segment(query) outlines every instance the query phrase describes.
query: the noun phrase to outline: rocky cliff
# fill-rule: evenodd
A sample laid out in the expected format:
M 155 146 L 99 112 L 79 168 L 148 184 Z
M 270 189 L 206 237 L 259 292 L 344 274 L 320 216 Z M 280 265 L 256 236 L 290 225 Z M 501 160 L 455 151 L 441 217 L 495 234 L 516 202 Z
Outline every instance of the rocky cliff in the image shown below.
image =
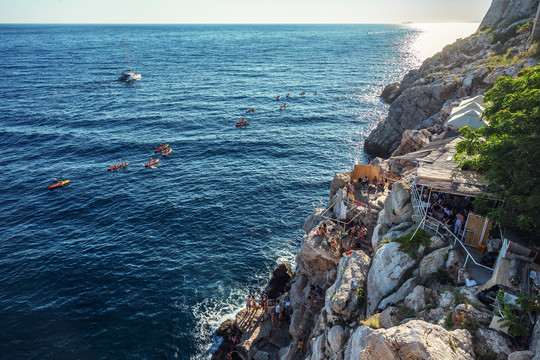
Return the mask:
M 534 16 L 536 14 L 539 4 L 539 0 L 493 0 L 489 9 L 481 23 L 481 27 L 490 28 L 502 22 L 516 20 Z
M 532 67 L 538 62 L 537 49 L 539 44 L 528 41 L 533 24 L 530 20 L 536 15 L 537 1 L 493 1 L 492 9 L 486 16 L 486 23 L 491 23 L 492 19 L 504 27 L 485 29 L 445 47 L 442 51 L 425 61 L 419 69 L 410 71 L 400 82 L 387 86 L 382 95 L 383 99 L 390 104 L 388 115 L 367 138 L 364 145 L 366 152 L 372 155 L 388 157 L 400 146 L 405 130 L 419 130 L 443 123 L 448 115 L 444 110 L 451 103 L 461 98 L 483 93 L 493 85 L 497 77 L 502 75 L 513 76 L 524 67 Z M 500 22 L 501 17 L 510 12 L 510 8 L 514 12 L 521 14 L 519 19 L 512 23 Z
M 478 286 L 469 287 L 464 284 L 464 258 L 447 239 L 423 233 L 421 243 L 410 244 L 408 235 L 417 229 L 410 193 L 410 180 L 399 181 L 383 192 L 356 191 L 357 204 L 350 204 L 346 222 L 349 228 L 354 225 L 366 226 L 370 231 L 367 239 L 358 241 L 343 233 L 342 224 L 329 218 L 349 179 L 349 173 L 337 174 L 330 185 L 330 198 L 326 208 L 316 209 L 303 225 L 305 233 L 296 261 L 296 268 L 289 282 L 277 287 L 267 309 L 263 306 L 253 311 L 241 310 L 234 319 L 224 323 L 218 333 L 226 339 L 212 358 L 219 359 L 291 360 L 296 359 L 322 360 L 383 359 L 540 359 L 540 319 L 534 329 L 530 347 L 511 342 L 510 338 L 488 327 L 493 313 L 473 295 Z M 499 75 L 516 76 L 520 69 L 538 63 L 538 44 L 527 41 L 533 24 L 524 19 L 497 29 L 482 31 L 447 47 L 424 63 L 418 70 L 412 70 L 398 83 L 388 86 L 381 96 L 391 104 L 388 116 L 366 141 L 366 150 L 387 155 L 408 153 L 427 146 L 436 147 L 446 128 L 442 125 L 456 101 L 472 95 L 481 94 L 493 84 Z M 528 15 L 534 1 L 495 1 L 485 18 L 486 23 L 499 22 L 500 18 L 524 11 Z M 405 174 L 411 166 L 392 159 L 377 159 L 373 162 L 398 177 Z M 449 143 L 445 142 L 437 156 L 448 158 Z M 327 227 L 327 235 L 321 236 L 318 231 L 324 223 Z M 285 312 L 277 306 L 291 305 Z M 323 294 L 316 295 L 318 286 Z

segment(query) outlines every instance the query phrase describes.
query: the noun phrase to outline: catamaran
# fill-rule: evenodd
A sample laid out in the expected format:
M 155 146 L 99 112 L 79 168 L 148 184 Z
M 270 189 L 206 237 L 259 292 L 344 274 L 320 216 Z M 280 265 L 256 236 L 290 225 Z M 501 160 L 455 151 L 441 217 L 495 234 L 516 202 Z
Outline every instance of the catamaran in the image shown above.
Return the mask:
M 126 45 L 125 40 L 124 41 L 123 39 L 125 48 L 127 60 L 128 60 L 129 70 L 124 70 L 118 79 L 118 80 L 127 82 L 132 81 L 141 80 L 142 76 L 141 74 L 135 73 L 132 69 L 129 56 Z

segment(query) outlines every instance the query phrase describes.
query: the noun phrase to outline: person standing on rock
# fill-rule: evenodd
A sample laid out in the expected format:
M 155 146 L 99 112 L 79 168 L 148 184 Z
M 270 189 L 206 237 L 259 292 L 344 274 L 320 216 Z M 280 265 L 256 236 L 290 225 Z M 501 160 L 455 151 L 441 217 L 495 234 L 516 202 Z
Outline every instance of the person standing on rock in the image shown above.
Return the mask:
M 278 324 L 278 327 L 280 327 L 282 318 L 281 315 L 281 309 L 280 302 L 278 301 L 272 314 L 272 326 L 274 330 L 275 328 L 275 323 L 277 320 Z
M 248 313 L 251 312 L 251 297 L 248 295 L 246 302 L 246 309 Z

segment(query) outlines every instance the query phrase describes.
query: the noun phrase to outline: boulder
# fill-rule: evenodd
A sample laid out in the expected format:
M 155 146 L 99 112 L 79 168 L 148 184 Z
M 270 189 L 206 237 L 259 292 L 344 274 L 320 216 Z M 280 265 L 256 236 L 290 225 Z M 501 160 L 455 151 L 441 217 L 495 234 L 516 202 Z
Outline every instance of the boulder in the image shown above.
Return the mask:
M 358 287 L 363 286 L 367 279 L 367 275 L 371 259 L 363 250 L 358 250 L 353 252 L 348 256 L 346 256 L 341 259 L 338 266 L 338 273 L 336 281 L 326 292 L 325 299 L 325 305 L 329 313 L 330 309 L 339 314 L 347 314 L 356 309 L 357 305 L 358 291 Z M 356 282 L 356 289 L 352 289 L 353 282 Z
M 303 227 L 304 233 L 308 234 L 320 223 L 324 220 L 324 219 L 322 215 L 326 209 L 322 208 L 316 208 L 313 212 L 305 221 Z
M 312 354 L 310 359 L 313 360 L 321 360 L 326 358 L 325 348 L 326 338 L 325 334 L 324 333 L 319 336 L 313 341 L 312 348 Z
M 508 356 L 508 360 L 532 360 L 534 355 L 535 354 L 531 351 L 515 351 L 517 352 L 513 352 Z
M 443 247 L 447 245 L 446 241 L 441 237 L 439 236 L 432 236 L 430 239 L 430 243 L 429 248 L 432 249 L 438 249 Z
M 480 328 L 475 332 L 476 340 L 475 345 L 475 350 L 476 354 L 483 354 L 487 353 L 491 350 L 498 355 L 498 359 L 507 359 L 509 355 L 512 351 L 511 349 L 511 345 L 507 337 L 503 334 L 495 330 L 484 328 Z
M 480 301 L 478 299 L 475 294 L 479 287 L 480 286 L 475 286 L 477 287 L 467 288 L 469 287 L 464 287 L 460 289 L 460 294 L 467 299 L 469 303 L 473 305 L 475 308 L 483 311 L 487 311 L 487 310 L 484 304 Z
M 398 82 L 396 83 L 390 84 L 385 87 L 381 94 L 381 97 L 386 103 L 391 104 L 401 93 L 400 89 L 399 88 L 400 83 Z
M 280 263 L 274 270 L 271 280 L 269 282 L 267 290 L 267 294 L 270 299 L 274 299 L 283 293 L 285 288 L 292 277 L 293 273 L 292 269 L 285 263 Z
M 432 309 L 422 312 L 421 315 L 423 317 L 425 321 L 442 326 L 444 323 L 447 316 L 447 312 L 442 308 L 438 308 Z
M 400 312 L 399 314 L 399 309 L 395 307 L 389 307 L 382 311 L 379 315 L 379 323 L 381 327 L 382 328 L 387 329 L 397 325 L 399 318 Z
M 477 321 L 482 324 L 489 324 L 491 319 L 490 314 L 484 313 L 477 310 L 470 304 L 458 304 L 455 308 L 452 314 L 452 320 L 454 327 L 459 327 L 472 321 Z
M 423 359 L 474 359 L 472 337 L 467 330 L 446 331 L 443 327 L 425 322 L 421 320 L 412 320 L 402 325 L 389 328 L 369 331 L 360 326 L 349 340 L 344 359 L 349 360 L 355 359 L 364 360 Z
M 341 349 L 342 349 L 347 340 L 347 334 L 343 328 L 338 325 L 334 325 L 328 332 L 327 338 L 327 342 L 330 348 L 330 354 L 335 354 Z
M 308 281 L 307 277 L 299 275 L 294 276 L 289 295 L 290 295 L 292 309 L 296 310 L 298 307 L 302 306 L 305 300 L 309 294 L 309 290 Z
M 364 351 L 368 344 L 367 339 L 370 334 L 374 331 L 370 327 L 361 325 L 363 326 L 359 326 L 349 338 L 345 351 L 344 360 L 356 360 L 360 359 L 360 354 Z
M 301 247 L 296 259 L 297 267 L 301 275 L 309 277 L 319 276 L 336 266 L 339 262 L 341 254 L 334 251 L 328 251 L 328 249 L 321 244 L 322 240 L 320 236 L 315 235 L 316 229 L 314 228 L 309 234 L 305 236 Z
M 415 261 L 407 254 L 399 250 L 399 244 L 394 242 L 385 244 L 378 249 L 373 259 L 371 268 L 369 269 L 367 285 L 368 305 L 367 314 L 370 315 L 377 307 L 383 295 L 395 288 L 404 273 L 415 264 Z
M 409 222 L 404 222 L 393 227 L 386 231 L 385 232 L 386 226 L 379 224 L 374 228 L 371 242 L 374 253 L 382 242 L 387 242 L 392 241 L 411 232 L 415 230 L 416 224 Z
M 441 295 L 439 301 L 439 307 L 446 309 L 447 309 L 454 304 L 455 298 L 452 292 L 448 291 L 446 291 L 442 294 Z
M 377 224 L 382 224 L 391 227 L 404 222 L 410 222 L 414 211 L 411 201 L 411 195 L 409 191 L 401 182 L 398 182 L 393 185 L 391 192 L 386 199 L 384 205 L 384 209 L 380 212 Z
M 337 192 L 337 190 L 344 188 L 350 180 L 350 172 L 345 172 L 347 173 L 336 173 L 333 180 L 332 181 L 330 187 L 330 192 L 329 196 L 330 200 L 332 200 Z
M 216 331 L 216 336 L 218 336 L 223 337 L 234 323 L 235 322 L 231 319 L 227 319 L 220 325 Z
M 426 288 L 420 285 L 419 285 L 414 288 L 413 292 L 406 297 L 404 301 L 404 305 L 408 308 L 413 310 L 417 312 L 425 308 L 426 306 Z
M 392 153 L 392 156 L 398 156 L 402 155 L 419 150 L 429 143 L 432 135 L 427 129 L 423 129 L 421 130 L 405 130 L 402 136 L 401 142 L 397 149 Z
M 269 353 L 260 350 L 253 356 L 253 360 L 269 360 L 270 356 Z
M 388 306 L 392 305 L 396 305 L 400 302 L 405 299 L 407 295 L 409 295 L 418 284 L 418 281 L 416 277 L 412 277 L 414 278 L 409 279 L 400 287 L 398 291 L 383 299 L 380 303 L 378 307 L 379 310 L 385 310 Z
M 462 256 L 459 252 L 458 250 L 454 249 L 455 250 L 451 250 L 448 254 L 448 258 L 446 262 L 446 269 L 447 271 L 451 276 L 455 283 L 457 283 L 459 270 L 460 269 L 464 266 L 464 260 Z
M 424 277 L 430 274 L 435 272 L 439 269 L 443 267 L 445 263 L 447 255 L 452 248 L 453 247 L 449 246 L 444 248 L 436 250 L 424 257 L 421 261 L 419 265 L 419 271 L 420 277 Z

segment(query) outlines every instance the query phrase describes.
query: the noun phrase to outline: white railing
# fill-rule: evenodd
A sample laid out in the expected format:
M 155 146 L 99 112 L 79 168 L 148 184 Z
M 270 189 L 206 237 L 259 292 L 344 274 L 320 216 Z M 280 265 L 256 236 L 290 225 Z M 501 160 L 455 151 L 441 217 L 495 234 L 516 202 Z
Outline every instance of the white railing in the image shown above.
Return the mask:
M 449 236 L 453 241 L 455 247 L 458 243 L 463 250 L 467 254 L 464 266 L 465 268 L 470 258 L 474 264 L 478 266 L 486 269 L 492 272 L 494 269 L 486 266 L 477 262 L 469 251 L 460 239 L 453 233 L 443 224 L 438 220 L 434 218 L 427 215 L 427 211 L 424 206 L 417 189 L 416 184 L 412 183 L 411 188 L 413 207 L 419 210 L 419 214 L 422 215 L 421 226 L 423 230 L 427 227 L 433 231 L 438 235 L 442 237 L 445 236 Z

